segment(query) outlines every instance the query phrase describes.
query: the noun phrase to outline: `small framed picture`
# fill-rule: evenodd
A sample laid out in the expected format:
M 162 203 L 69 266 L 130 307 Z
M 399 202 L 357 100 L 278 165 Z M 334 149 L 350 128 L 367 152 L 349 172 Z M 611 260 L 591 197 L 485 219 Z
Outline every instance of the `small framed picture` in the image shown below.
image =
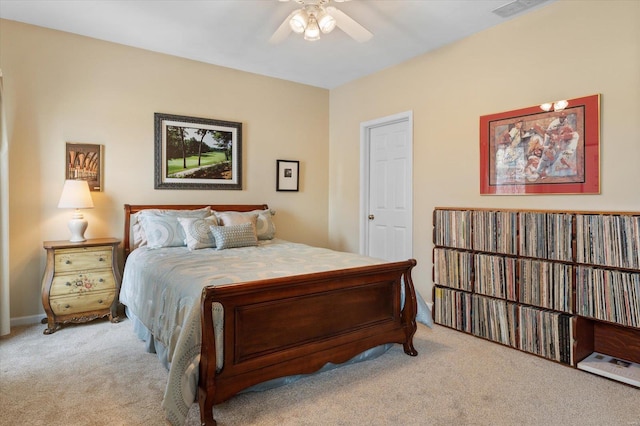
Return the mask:
M 277 160 L 277 178 L 276 187 L 277 191 L 299 191 L 299 161 L 287 160 Z
M 86 180 L 91 191 L 102 191 L 102 184 L 103 178 L 102 174 L 103 164 L 103 146 L 98 144 L 70 143 L 66 143 L 65 179 L 78 180 Z

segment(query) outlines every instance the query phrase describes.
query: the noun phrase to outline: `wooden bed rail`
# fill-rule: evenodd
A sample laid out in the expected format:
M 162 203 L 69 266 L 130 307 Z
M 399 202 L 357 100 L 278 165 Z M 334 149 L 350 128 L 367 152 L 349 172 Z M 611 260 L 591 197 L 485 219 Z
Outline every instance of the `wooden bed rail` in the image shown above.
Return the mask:
M 235 284 L 207 287 L 203 289 L 201 304 L 202 338 L 198 393 L 202 425 L 215 425 L 213 405 L 223 402 L 244 389 L 267 380 L 291 375 L 315 372 L 329 362 L 337 364 L 345 362 L 366 350 L 387 343 L 403 344 L 405 354 L 417 356 L 412 340 L 417 328 L 416 322 L 417 304 L 411 273 L 417 261 L 411 260 Z M 214 303 L 220 303 L 224 310 L 224 366 L 217 372 L 215 336 L 212 311 Z M 401 291 L 404 290 L 404 307 L 401 302 Z

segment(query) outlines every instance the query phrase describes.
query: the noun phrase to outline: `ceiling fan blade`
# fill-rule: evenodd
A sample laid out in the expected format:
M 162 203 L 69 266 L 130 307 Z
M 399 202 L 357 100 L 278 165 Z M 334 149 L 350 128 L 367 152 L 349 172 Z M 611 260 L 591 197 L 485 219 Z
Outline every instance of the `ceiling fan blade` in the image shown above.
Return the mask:
M 289 22 L 290 20 L 297 11 L 293 11 L 282 23 L 278 28 L 273 34 L 269 40 L 270 43 L 275 44 L 282 42 L 292 31 Z
M 327 7 L 326 10 L 336 21 L 336 25 L 342 30 L 358 42 L 365 42 L 372 38 L 373 34 L 346 14 L 335 7 Z

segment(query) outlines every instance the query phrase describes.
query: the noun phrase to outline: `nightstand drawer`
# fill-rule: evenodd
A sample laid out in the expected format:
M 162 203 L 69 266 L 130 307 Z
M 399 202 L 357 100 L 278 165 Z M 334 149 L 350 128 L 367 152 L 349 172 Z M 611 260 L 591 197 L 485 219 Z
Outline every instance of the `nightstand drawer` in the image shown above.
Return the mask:
M 109 309 L 115 298 L 115 290 L 110 291 L 98 292 L 93 292 L 86 294 L 77 294 L 72 296 L 54 297 L 50 299 L 51 308 L 54 314 L 59 315 L 64 315 Z
M 91 247 L 87 248 L 60 249 L 55 251 L 54 266 L 56 273 L 60 273 L 83 270 L 90 269 L 111 268 L 112 264 L 112 251 L 110 247 Z
M 116 288 L 115 280 L 111 269 L 90 271 L 72 274 L 56 275 L 53 279 L 50 291 L 50 297 L 74 294 L 85 294 L 97 291 L 111 290 Z

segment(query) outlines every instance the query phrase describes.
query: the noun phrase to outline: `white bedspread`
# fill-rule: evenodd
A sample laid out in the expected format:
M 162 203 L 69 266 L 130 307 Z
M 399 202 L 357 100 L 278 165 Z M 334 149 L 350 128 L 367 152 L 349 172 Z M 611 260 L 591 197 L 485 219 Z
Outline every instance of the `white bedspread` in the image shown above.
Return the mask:
M 200 299 L 203 286 L 217 285 L 384 263 L 384 261 L 349 253 L 339 252 L 275 239 L 260 242 L 259 246 L 223 250 L 205 249 L 190 251 L 185 247 L 176 247 L 157 249 L 140 248 L 133 251 L 126 262 L 120 294 L 120 300 L 127 308 L 127 315 L 133 319 L 139 336 L 147 341 L 149 350 L 156 351 L 169 370 L 169 376 L 163 404 L 167 419 L 174 425 L 182 425 L 196 396 L 201 337 L 200 310 Z M 431 326 L 431 315 L 424 301 L 418 295 L 418 322 Z M 217 361 L 220 367 L 221 357 Z

